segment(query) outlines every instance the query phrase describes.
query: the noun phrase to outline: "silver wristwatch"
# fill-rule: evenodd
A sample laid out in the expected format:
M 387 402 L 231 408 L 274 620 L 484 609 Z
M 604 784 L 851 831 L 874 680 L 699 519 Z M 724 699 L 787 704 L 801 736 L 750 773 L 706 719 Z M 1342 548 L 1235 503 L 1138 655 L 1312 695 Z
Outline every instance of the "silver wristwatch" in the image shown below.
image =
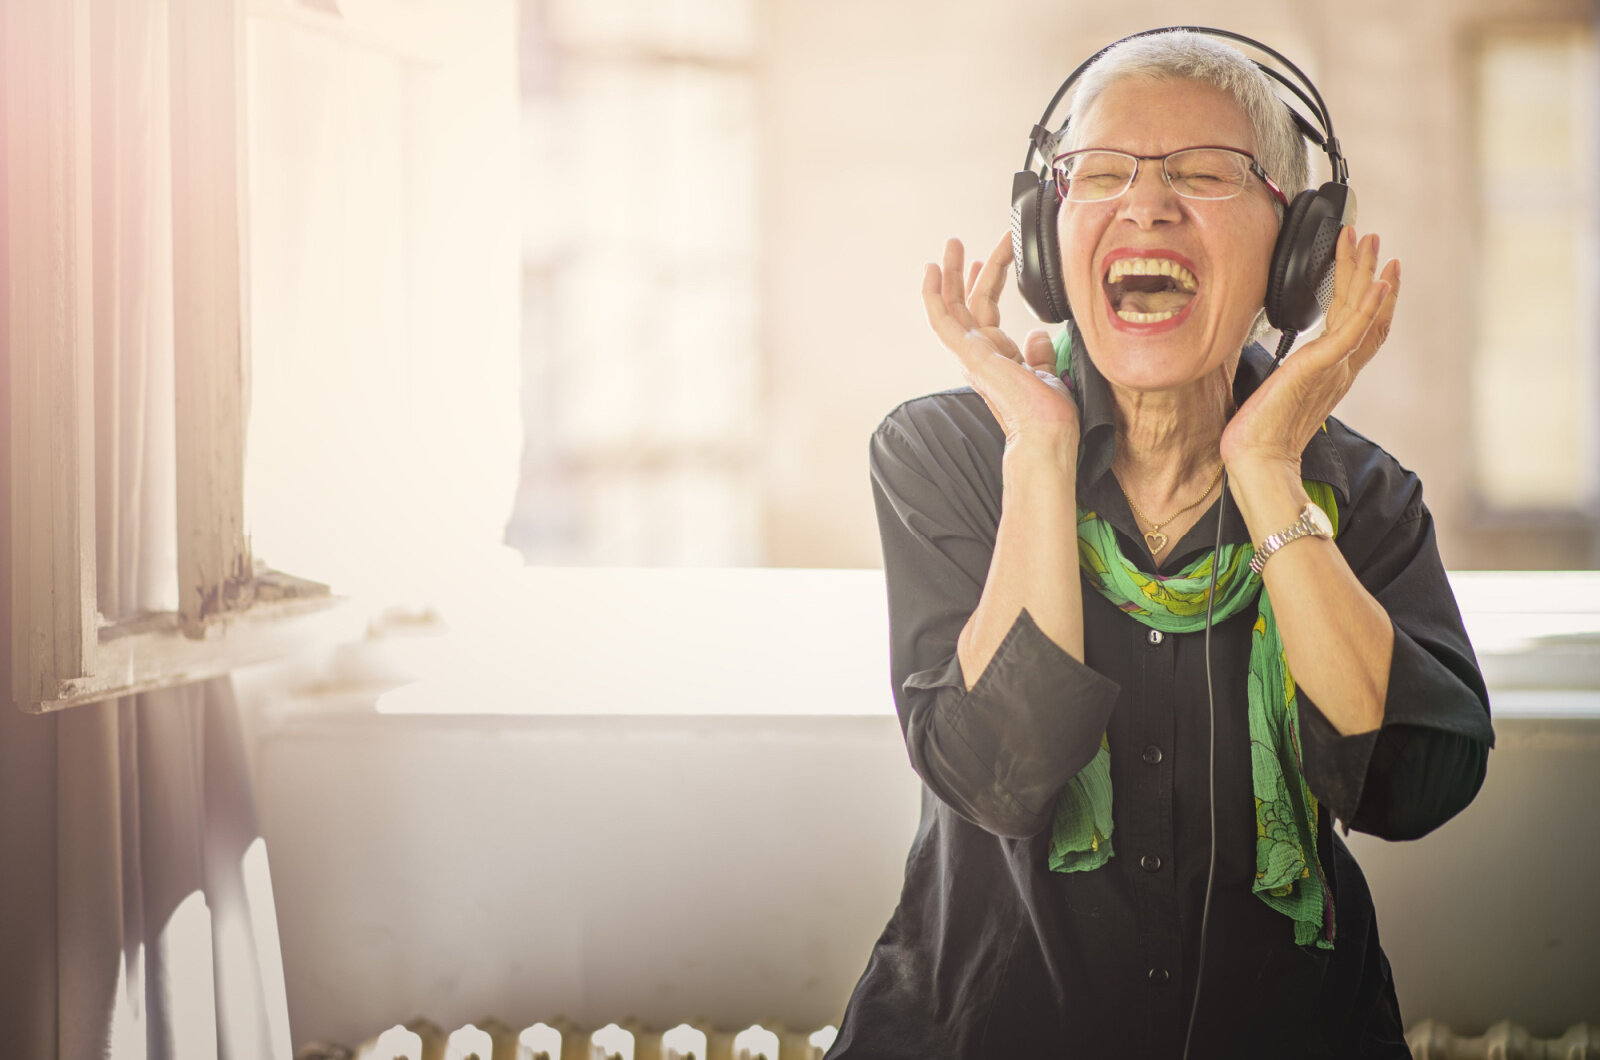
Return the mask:
M 1334 536 L 1332 526 L 1325 512 L 1316 503 L 1308 503 L 1302 511 L 1298 520 L 1287 529 L 1267 536 L 1257 545 L 1249 567 L 1255 573 L 1260 574 L 1267 560 L 1286 544 L 1302 537 L 1313 536 L 1331 540 Z

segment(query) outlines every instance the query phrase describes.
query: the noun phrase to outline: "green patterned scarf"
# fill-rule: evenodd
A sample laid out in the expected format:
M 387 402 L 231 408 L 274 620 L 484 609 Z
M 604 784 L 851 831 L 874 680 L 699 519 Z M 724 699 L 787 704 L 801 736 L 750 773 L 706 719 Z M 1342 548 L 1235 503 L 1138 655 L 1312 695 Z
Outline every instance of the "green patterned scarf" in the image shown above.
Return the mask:
M 1269 599 L 1259 576 L 1249 570 L 1252 545 L 1227 544 L 1216 554 L 1205 554 L 1171 577 L 1146 575 L 1124 556 L 1112 527 L 1096 514 L 1079 509 L 1078 528 L 1080 569 L 1086 581 L 1136 621 L 1169 634 L 1204 630 L 1213 561 L 1218 560 L 1213 620 L 1219 623 L 1259 600 L 1248 666 L 1248 718 L 1257 826 L 1256 878 L 1252 889 L 1265 903 L 1293 920 L 1296 945 L 1333 949 L 1333 908 L 1316 849 L 1317 800 L 1304 780 L 1293 683 Z M 1104 735 L 1094 759 L 1067 784 L 1058 797 L 1049 851 L 1049 868 L 1061 872 L 1090 871 L 1112 858 L 1113 817 L 1108 742 Z M 1337 533 L 1338 512 L 1330 486 L 1306 479 L 1307 493 L 1327 514 Z M 1071 373 L 1070 327 L 1057 337 L 1058 369 Z

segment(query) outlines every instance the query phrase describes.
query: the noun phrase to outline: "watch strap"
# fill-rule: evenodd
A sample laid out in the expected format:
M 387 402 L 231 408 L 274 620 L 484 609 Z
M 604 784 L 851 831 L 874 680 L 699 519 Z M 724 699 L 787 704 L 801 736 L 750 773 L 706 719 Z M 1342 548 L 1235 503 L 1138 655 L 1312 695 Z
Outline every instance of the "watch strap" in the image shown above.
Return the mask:
M 1331 539 L 1332 533 L 1320 527 L 1315 516 L 1321 512 L 1314 503 L 1308 503 L 1302 511 L 1298 520 L 1286 529 L 1266 536 L 1255 548 L 1250 564 L 1252 572 L 1260 574 L 1268 559 L 1287 544 L 1302 537 L 1313 536 Z

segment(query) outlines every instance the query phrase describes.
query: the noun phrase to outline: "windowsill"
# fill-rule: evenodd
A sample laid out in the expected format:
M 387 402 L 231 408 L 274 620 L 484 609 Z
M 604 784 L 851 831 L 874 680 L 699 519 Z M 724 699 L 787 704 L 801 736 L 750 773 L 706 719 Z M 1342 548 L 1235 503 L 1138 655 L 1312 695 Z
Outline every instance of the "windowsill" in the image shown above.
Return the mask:
M 893 716 L 883 575 L 879 570 L 676 568 L 520 568 L 479 584 L 433 612 L 374 623 L 369 637 L 334 647 L 319 669 L 263 703 L 270 715 L 341 714 L 496 716 Z M 1489 687 L 1496 717 L 1600 718 L 1600 572 L 1456 572 L 1450 576 Z
M 29 713 L 48 713 L 84 704 L 188 684 L 224 675 L 248 666 L 294 657 L 322 644 L 359 637 L 364 621 L 343 599 L 329 594 L 327 587 L 265 569 L 257 574 L 253 587 L 255 598 L 245 609 L 213 614 L 196 629 L 188 629 L 178 613 L 151 613 L 100 627 L 90 675 L 62 681 L 55 697 L 20 704 Z
M 314 674 L 303 673 L 291 690 L 262 697 L 266 714 L 355 713 L 458 715 L 767 716 L 894 716 L 887 664 L 887 618 L 882 575 L 878 570 L 679 568 L 527 568 L 486 579 L 430 612 L 374 623 L 372 636 L 334 647 Z

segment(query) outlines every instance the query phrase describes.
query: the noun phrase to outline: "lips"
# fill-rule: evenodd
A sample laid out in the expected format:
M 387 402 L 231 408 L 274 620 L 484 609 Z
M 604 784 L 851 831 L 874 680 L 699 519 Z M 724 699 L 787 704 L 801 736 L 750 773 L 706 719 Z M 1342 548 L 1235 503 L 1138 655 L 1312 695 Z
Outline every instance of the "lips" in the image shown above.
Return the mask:
M 1151 326 L 1179 322 L 1193 305 L 1199 286 L 1193 264 L 1177 252 L 1152 249 L 1120 248 L 1109 253 L 1104 260 L 1103 288 L 1114 325 L 1135 325 L 1121 330 L 1145 330 Z

